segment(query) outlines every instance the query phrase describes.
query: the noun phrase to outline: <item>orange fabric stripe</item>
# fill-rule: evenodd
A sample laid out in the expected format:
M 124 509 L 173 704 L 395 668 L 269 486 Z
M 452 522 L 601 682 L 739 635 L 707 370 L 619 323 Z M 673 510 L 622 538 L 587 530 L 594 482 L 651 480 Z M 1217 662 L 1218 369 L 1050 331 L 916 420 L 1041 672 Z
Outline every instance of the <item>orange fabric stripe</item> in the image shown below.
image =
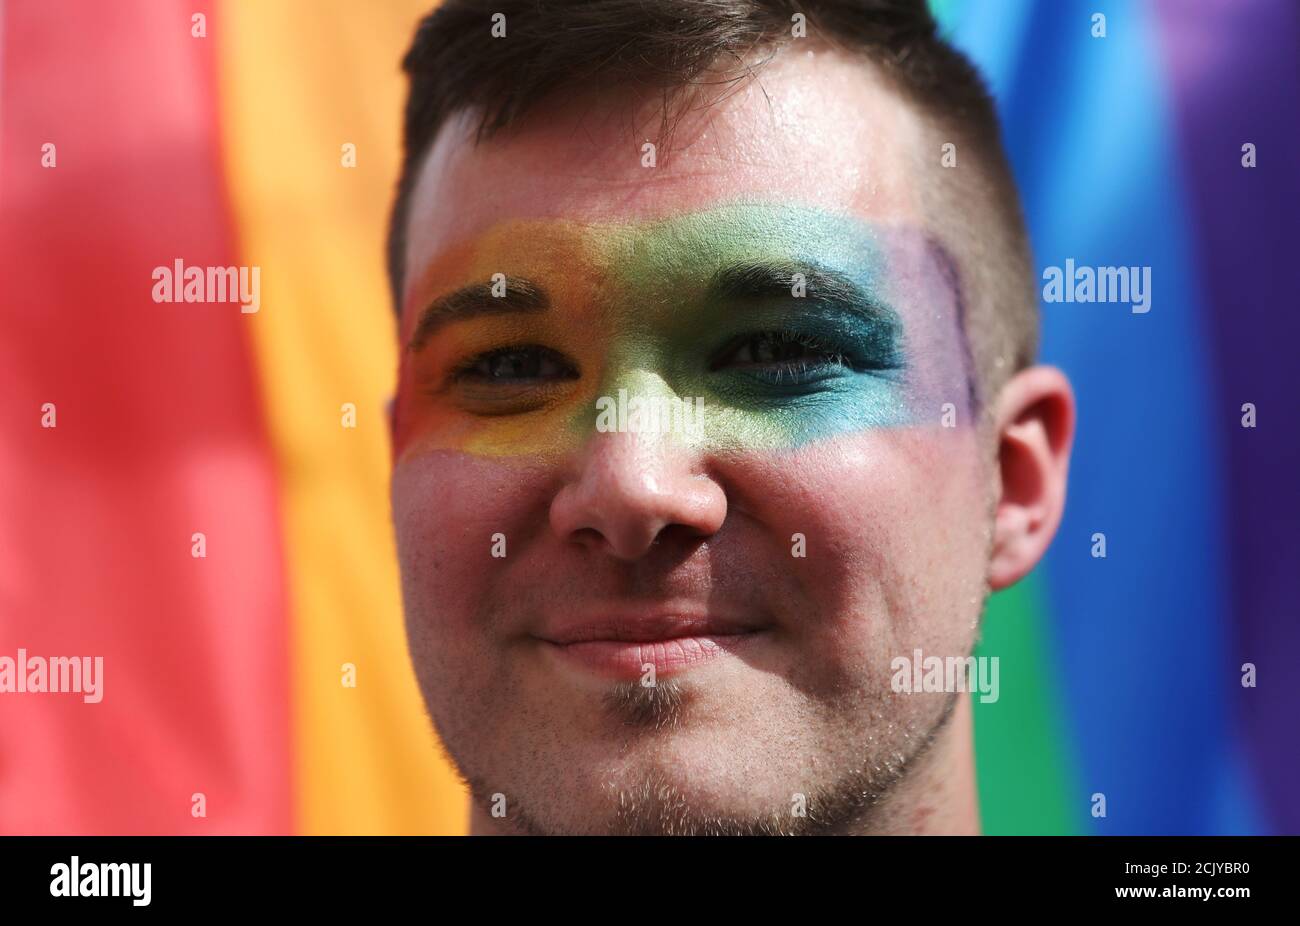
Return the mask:
M 306 833 L 459 833 L 467 830 L 467 799 L 454 771 L 438 750 L 407 657 L 387 493 L 388 447 L 384 407 L 395 384 L 396 336 L 384 275 L 382 247 L 393 182 L 396 176 L 403 85 L 398 64 L 428 0 L 363 4 L 314 0 L 277 0 L 273 3 L 227 2 L 210 26 L 219 50 L 224 160 L 244 261 L 262 266 L 262 308 L 254 330 L 263 394 L 284 492 L 287 564 L 291 592 L 298 831 Z M 356 688 L 344 686 L 344 664 L 356 666 Z M 343 166 L 344 144 L 355 145 L 355 167 Z M 344 427 L 345 403 L 355 405 L 355 427 Z

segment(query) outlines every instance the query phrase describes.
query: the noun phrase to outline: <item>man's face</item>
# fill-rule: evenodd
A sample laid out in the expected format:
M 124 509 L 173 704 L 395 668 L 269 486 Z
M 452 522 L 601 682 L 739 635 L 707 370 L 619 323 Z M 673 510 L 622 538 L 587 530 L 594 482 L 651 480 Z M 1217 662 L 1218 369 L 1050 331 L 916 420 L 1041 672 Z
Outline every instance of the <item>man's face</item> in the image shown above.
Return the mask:
M 403 360 L 395 415 L 392 496 L 412 657 L 434 724 L 483 807 L 503 794 L 506 825 L 543 832 L 792 831 L 842 824 L 889 788 L 942 724 L 950 696 L 893 692 L 891 659 L 969 654 L 983 603 L 991 524 L 988 470 L 976 428 L 957 278 L 920 216 L 921 160 L 934 158 L 919 114 L 860 62 L 800 49 L 783 52 L 743 91 L 688 115 L 652 165 L 640 129 L 614 101 L 548 106 L 509 134 L 475 147 L 465 137 L 467 118 L 446 126 L 425 163 L 412 200 L 402 325 Z

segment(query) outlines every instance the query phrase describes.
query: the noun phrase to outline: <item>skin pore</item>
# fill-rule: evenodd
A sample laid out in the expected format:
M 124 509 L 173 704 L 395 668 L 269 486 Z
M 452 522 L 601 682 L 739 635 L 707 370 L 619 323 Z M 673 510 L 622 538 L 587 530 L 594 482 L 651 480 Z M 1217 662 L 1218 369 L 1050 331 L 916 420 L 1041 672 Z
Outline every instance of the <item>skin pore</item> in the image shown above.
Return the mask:
M 394 420 L 392 499 L 412 660 L 434 725 L 472 790 L 474 832 L 621 833 L 978 832 L 968 694 L 893 692 L 890 662 L 897 655 L 964 656 L 972 650 L 987 589 L 1014 582 L 1037 561 L 1059 518 L 1072 416 L 1065 381 L 1041 368 L 1022 373 L 995 399 L 983 428 L 964 331 L 961 284 L 923 221 L 917 190 L 922 118 L 861 61 L 803 50 L 776 56 L 756 82 L 687 115 L 655 167 L 643 167 L 640 129 L 655 113 L 618 99 L 562 100 L 483 145 L 470 142 L 471 115 L 446 125 L 425 162 L 412 201 L 401 329 L 403 350 Z M 735 626 L 708 660 L 659 642 L 675 655 L 652 687 L 591 670 L 552 641 L 566 623 L 651 615 Z M 619 396 L 700 400 L 699 429 L 601 429 L 598 401 Z

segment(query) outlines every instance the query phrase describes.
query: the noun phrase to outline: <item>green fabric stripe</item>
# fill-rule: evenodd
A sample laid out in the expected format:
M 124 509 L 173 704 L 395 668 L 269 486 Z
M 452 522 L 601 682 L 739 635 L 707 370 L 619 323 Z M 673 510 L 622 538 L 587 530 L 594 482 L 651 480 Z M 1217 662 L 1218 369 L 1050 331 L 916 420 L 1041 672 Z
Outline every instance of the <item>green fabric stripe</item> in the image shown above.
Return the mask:
M 999 656 L 999 700 L 982 704 L 977 696 L 973 697 L 976 750 L 976 767 L 984 832 L 989 835 L 1082 834 L 1086 829 L 1088 798 L 1078 785 L 1073 751 L 1061 711 L 1061 686 L 1053 684 L 1038 581 L 1032 575 L 1011 588 L 990 597 L 983 620 L 982 637 L 974 652 L 976 656 Z

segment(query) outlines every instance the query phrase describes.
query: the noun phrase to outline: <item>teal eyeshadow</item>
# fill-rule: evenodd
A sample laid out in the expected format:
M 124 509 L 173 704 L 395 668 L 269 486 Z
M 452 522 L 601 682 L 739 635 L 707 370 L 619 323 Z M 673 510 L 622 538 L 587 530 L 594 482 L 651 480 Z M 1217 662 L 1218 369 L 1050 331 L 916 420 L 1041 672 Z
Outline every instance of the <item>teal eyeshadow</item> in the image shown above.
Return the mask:
M 615 326 L 626 333 L 611 350 L 615 369 L 636 365 L 661 371 L 676 395 L 704 397 L 706 441 L 738 448 L 749 446 L 796 446 L 838 434 L 917 423 L 909 402 L 905 335 L 897 314 L 884 299 L 887 264 L 883 251 L 885 233 L 862 220 L 804 207 L 759 204 L 731 206 L 674 218 L 636 231 L 616 265 L 622 289 L 618 303 L 626 314 Z M 704 288 L 716 271 L 733 264 L 765 264 L 827 268 L 847 278 L 877 310 L 878 319 L 822 304 L 811 289 L 805 298 L 782 298 L 757 304 L 709 304 Z M 740 336 L 770 331 L 809 336 L 848 357 L 848 366 L 821 368 L 805 381 L 770 383 L 754 371 L 735 367 L 708 369 L 718 352 Z

